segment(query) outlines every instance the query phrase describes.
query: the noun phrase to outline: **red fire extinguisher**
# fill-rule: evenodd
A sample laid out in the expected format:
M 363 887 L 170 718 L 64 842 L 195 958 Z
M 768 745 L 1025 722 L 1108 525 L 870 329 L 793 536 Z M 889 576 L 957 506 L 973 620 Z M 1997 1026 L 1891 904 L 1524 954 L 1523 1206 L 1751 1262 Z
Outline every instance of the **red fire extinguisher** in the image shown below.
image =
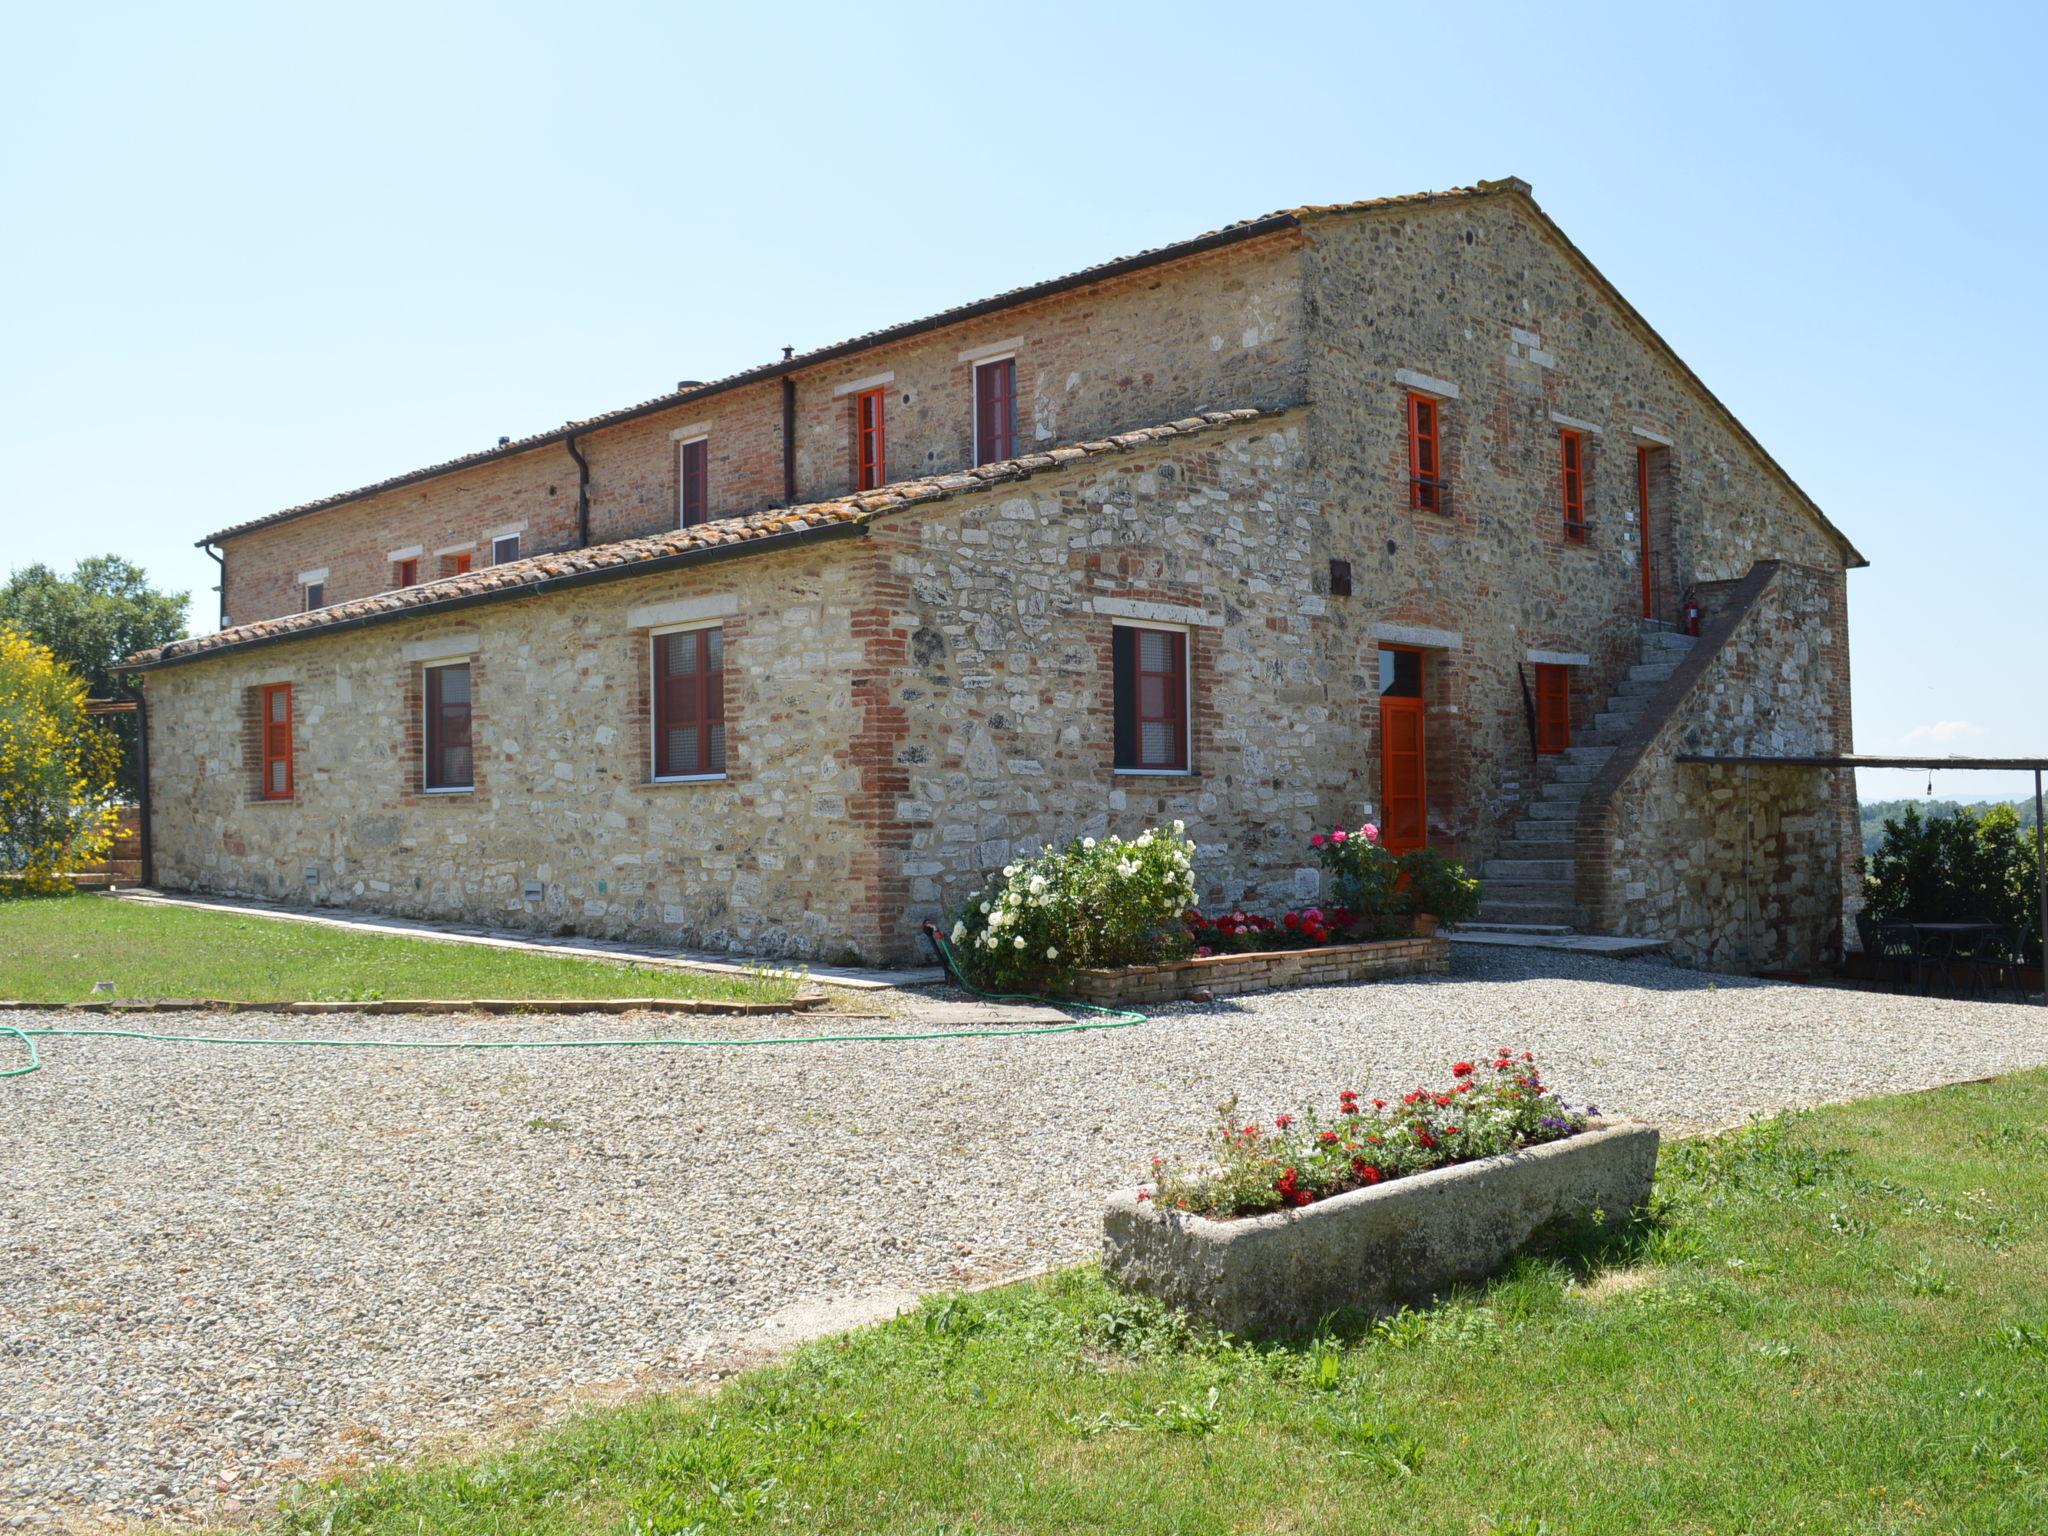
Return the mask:
M 1701 635 L 1702 619 L 1702 610 L 1695 588 L 1688 587 L 1684 595 L 1682 610 L 1682 632 L 1686 635 L 1695 637 Z

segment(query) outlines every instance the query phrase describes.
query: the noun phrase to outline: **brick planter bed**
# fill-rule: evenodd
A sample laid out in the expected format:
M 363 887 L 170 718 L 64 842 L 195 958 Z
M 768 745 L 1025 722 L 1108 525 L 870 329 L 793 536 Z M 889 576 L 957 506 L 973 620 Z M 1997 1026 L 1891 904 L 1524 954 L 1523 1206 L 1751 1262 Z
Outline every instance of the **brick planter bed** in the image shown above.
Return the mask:
M 1342 1306 L 1382 1314 L 1426 1302 L 1456 1284 L 1478 1282 L 1497 1272 L 1531 1236 L 1550 1223 L 1602 1213 L 1618 1221 L 1647 1201 L 1660 1142 L 1657 1130 L 1639 1122 L 1596 1122 L 1579 1134 L 1519 1151 L 1440 1168 L 1352 1191 L 1294 1210 L 1224 1221 L 1163 1209 L 1127 1190 L 1111 1197 L 1104 1215 L 1104 1272 L 1113 1282 L 1154 1296 L 1235 1334 L 1303 1333 Z
M 1331 945 L 1306 949 L 1215 955 L 1156 965 L 1078 971 L 1071 990 L 1079 1000 L 1105 1004 L 1139 1004 L 1178 1001 L 1199 993 L 1220 997 L 1302 986 L 1349 982 L 1389 976 L 1442 973 L 1449 970 L 1449 942 L 1440 935 Z

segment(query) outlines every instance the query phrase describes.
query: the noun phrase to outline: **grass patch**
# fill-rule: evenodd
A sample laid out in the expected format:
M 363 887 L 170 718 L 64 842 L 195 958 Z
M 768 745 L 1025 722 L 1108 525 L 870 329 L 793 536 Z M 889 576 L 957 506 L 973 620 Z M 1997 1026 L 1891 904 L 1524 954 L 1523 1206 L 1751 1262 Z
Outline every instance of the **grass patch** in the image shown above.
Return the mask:
M 0 901 L 0 998 L 40 1002 L 87 1001 L 96 982 L 112 981 L 115 999 L 202 998 L 226 1000 L 370 1001 L 387 998 L 458 999 L 651 997 L 782 1002 L 799 991 L 801 977 L 778 971 L 729 976 L 556 957 L 470 945 L 367 934 L 271 918 L 138 904 L 83 894 Z
M 1798 1115 L 1664 1152 L 1656 1209 L 1634 1222 L 1564 1231 L 1491 1285 L 1388 1320 L 1337 1319 L 1320 1339 L 1259 1346 L 1201 1332 L 1167 1309 L 1111 1291 L 1092 1267 L 989 1293 L 935 1298 L 907 1318 L 813 1345 L 704 1399 L 672 1398 L 586 1416 L 498 1455 L 394 1469 L 296 1496 L 278 1519 L 288 1533 L 610 1532 L 642 1536 L 731 1531 L 940 1533 L 1151 1532 L 1509 1533 L 2006 1532 L 2048 1529 L 2048 1227 L 2048 1157 L 2030 1149 L 2048 1117 L 2048 1072 Z

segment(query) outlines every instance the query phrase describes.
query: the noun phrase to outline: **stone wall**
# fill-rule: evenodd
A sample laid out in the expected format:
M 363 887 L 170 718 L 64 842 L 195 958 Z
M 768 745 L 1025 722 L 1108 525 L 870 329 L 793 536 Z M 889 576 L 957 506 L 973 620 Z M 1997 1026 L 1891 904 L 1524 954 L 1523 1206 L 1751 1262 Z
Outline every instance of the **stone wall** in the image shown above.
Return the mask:
M 1023 453 L 1165 421 L 1203 410 L 1299 402 L 1304 388 L 1298 238 L 1275 235 L 973 318 L 902 341 L 880 345 L 796 373 L 796 501 L 828 499 L 854 487 L 853 385 L 886 384 L 887 475 L 897 481 L 971 465 L 973 366 L 982 353 L 1014 353 L 1017 371 L 1017 452 Z M 578 468 L 562 443 L 550 443 L 254 530 L 225 541 L 228 618 L 241 625 L 300 609 L 299 573 L 325 567 L 327 602 L 362 597 L 393 585 L 390 550 L 420 545 L 422 580 L 438 575 L 440 552 L 473 546 L 477 565 L 489 563 L 491 532 L 519 527 L 527 555 L 572 547 L 577 539 Z M 710 515 L 734 515 L 785 503 L 782 381 L 772 378 L 703 394 L 577 439 L 589 469 L 591 541 L 606 542 L 673 528 L 679 518 L 679 438 L 706 435 Z
M 1205 903 L 1277 905 L 1314 898 L 1320 888 L 1306 838 L 1357 801 L 1362 770 L 1346 676 L 1327 666 L 1327 599 L 1318 589 L 1328 543 L 1319 501 L 1301 490 L 1304 412 L 1198 445 L 1137 451 L 1096 476 L 1045 477 L 998 495 L 876 525 L 874 589 L 893 626 L 888 649 L 870 657 L 902 719 L 889 748 L 902 792 L 892 833 L 902 844 L 907 919 L 952 910 L 1014 854 L 1074 836 L 1134 832 L 1180 817 L 1201 848 L 1196 865 Z M 1118 616 L 1168 620 L 1188 630 L 1194 683 L 1190 772 L 1175 776 L 1120 775 L 1113 767 L 1111 629 Z
M 1430 837 L 1474 860 L 1488 856 L 1536 786 L 1522 691 L 1529 651 L 1584 655 L 1571 691 L 1575 733 L 1585 733 L 1635 651 L 1643 600 L 1634 454 L 1639 443 L 1652 451 L 1651 541 L 1656 617 L 1673 621 L 1685 584 L 1739 577 L 1763 557 L 1840 567 L 1844 551 L 1699 386 L 1624 309 L 1597 292 L 1587 267 L 1521 200 L 1510 196 L 1315 221 L 1304 258 L 1311 417 L 1308 449 L 1335 556 L 1350 561 L 1356 597 L 1331 601 L 1332 664 L 1346 668 L 1364 762 L 1377 762 L 1376 625 L 1402 624 L 1425 649 Z M 1438 395 L 1449 494 L 1442 512 L 1410 509 L 1406 396 L 1414 386 Z M 1586 540 L 1564 537 L 1559 432 L 1569 422 L 1584 433 Z
M 1828 755 L 1849 749 L 1838 728 L 1847 680 L 1842 571 L 1786 564 L 1760 566 L 1747 579 L 1715 594 L 1717 615 L 1707 634 L 1591 788 L 1582 806 L 1578 830 L 1580 894 L 1600 932 L 1665 937 L 1680 962 L 1715 970 L 1804 969 L 1828 964 L 1841 950 L 1844 895 L 1859 862 L 1837 815 L 1840 772 L 1811 769 L 1677 764 L 1677 754 Z
M 853 927 L 870 844 L 847 817 L 861 778 L 848 756 L 860 722 L 852 691 L 862 651 L 852 632 L 861 562 L 790 551 L 681 572 L 300 640 L 147 673 L 158 883 L 424 917 L 824 959 L 876 950 L 878 934 Z M 682 601 L 726 608 L 728 775 L 718 782 L 650 783 L 646 713 L 649 638 L 634 609 Z M 418 793 L 416 704 L 420 661 L 430 654 L 474 657 L 476 792 L 450 795 Z M 263 802 L 237 720 L 244 690 L 272 681 L 295 687 L 296 797 Z
M 862 537 L 231 652 L 149 673 L 159 883 L 166 886 L 814 959 L 912 959 L 922 918 L 950 911 L 1016 850 L 1091 831 L 1136 829 L 1180 816 L 1204 848 L 1198 864 L 1205 902 L 1299 899 L 1317 889 L 1304 840 L 1345 801 L 1357 754 L 1322 668 L 1318 506 L 1300 493 L 1301 412 L 1063 467 L 880 520 Z M 647 767 L 647 627 L 682 604 L 725 625 L 728 776 L 718 782 L 653 784 Z M 1197 699 L 1191 773 L 1131 778 L 1113 770 L 1109 633 L 1116 615 L 1185 616 Z M 465 795 L 422 793 L 418 775 L 420 666 L 449 655 L 473 659 L 477 789 Z M 295 798 L 262 801 L 248 700 L 269 681 L 295 687 Z

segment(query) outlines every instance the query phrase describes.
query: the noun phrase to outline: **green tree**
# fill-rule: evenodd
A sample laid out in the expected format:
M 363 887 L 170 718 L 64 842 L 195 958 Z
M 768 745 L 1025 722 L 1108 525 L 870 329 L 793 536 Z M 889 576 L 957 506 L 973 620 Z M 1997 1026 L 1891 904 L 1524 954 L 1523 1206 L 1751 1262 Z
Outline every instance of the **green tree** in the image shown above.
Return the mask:
M 1980 809 L 1969 807 L 1923 819 L 1915 805 L 1907 804 L 1899 818 L 1885 820 L 1883 841 L 1868 862 L 1864 908 L 1874 917 L 1900 917 L 1934 921 L 1985 918 L 2018 933 L 2031 962 L 2040 963 L 2037 899 L 2039 869 L 2031 834 L 2023 831 L 2017 811 L 2009 804 Z
M 115 820 L 112 804 L 117 749 L 111 737 L 86 714 L 86 689 L 78 675 L 20 630 L 0 621 L 0 879 L 24 882 L 32 891 L 54 887 L 58 873 L 94 862 L 106 853 Z
M 159 645 L 185 635 L 189 594 L 161 592 L 151 587 L 143 570 L 115 554 L 82 559 L 68 578 L 39 563 L 16 571 L 0 589 L 0 621 L 13 624 L 73 670 L 94 698 L 118 697 L 129 691 L 117 668 L 120 661 L 134 651 Z M 118 787 L 131 798 L 139 787 L 134 780 L 134 717 L 117 715 L 107 722 L 122 752 Z

